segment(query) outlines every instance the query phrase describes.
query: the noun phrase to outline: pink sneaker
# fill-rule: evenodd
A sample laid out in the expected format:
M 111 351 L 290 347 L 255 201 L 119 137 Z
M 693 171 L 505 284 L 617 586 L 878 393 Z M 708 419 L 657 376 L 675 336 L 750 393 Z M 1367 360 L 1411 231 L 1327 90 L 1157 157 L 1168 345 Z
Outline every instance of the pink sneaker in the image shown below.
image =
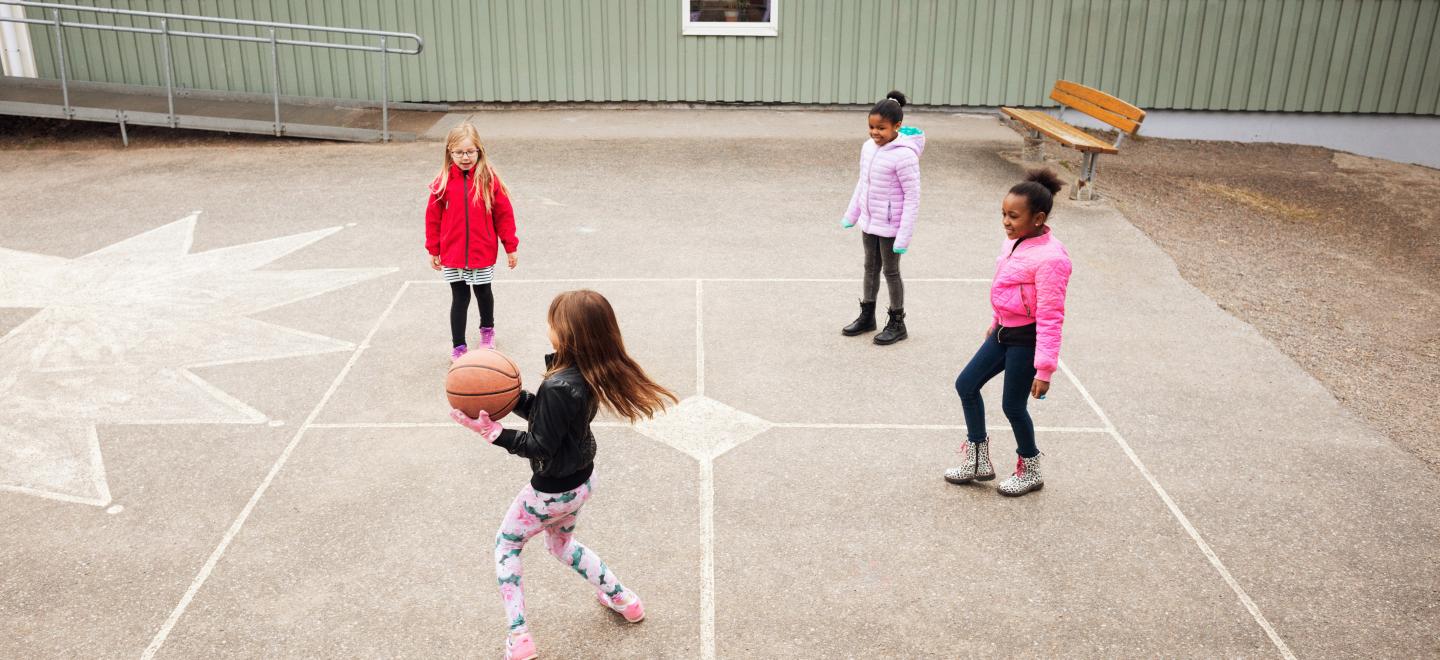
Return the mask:
M 489 350 L 493 350 L 495 347 L 495 343 L 494 339 L 495 335 L 495 331 L 493 327 L 480 327 L 481 339 L 481 348 Z
M 608 608 L 615 612 L 620 614 L 630 623 L 640 623 L 645 617 L 644 608 L 639 596 L 630 591 L 612 598 L 597 592 L 597 599 Z
M 506 642 L 506 660 L 533 660 L 538 657 L 532 637 L 527 631 L 522 633 L 508 635 Z
M 452 362 L 457 360 L 468 352 L 467 346 L 463 344 L 453 348 L 451 356 Z

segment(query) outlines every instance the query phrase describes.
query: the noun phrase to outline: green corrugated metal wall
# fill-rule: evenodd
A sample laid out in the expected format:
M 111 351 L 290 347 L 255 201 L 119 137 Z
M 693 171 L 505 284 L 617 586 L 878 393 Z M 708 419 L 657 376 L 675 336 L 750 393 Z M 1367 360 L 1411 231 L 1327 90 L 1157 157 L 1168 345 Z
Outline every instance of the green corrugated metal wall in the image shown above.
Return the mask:
M 779 0 L 779 37 L 681 36 L 681 0 L 238 0 L 99 0 L 102 6 L 416 32 L 426 40 L 426 51 L 418 57 L 391 56 L 392 99 L 408 101 L 639 101 L 869 103 L 894 86 L 907 92 L 916 103 L 966 106 L 1041 105 L 1056 78 L 1081 81 L 1151 109 L 1236 110 L 1440 114 L 1440 0 Z M 73 79 L 162 85 L 158 40 L 152 37 L 66 30 L 67 51 Z M 374 56 L 282 47 L 284 93 L 374 100 L 379 94 L 379 63 Z M 267 92 L 269 56 L 257 46 L 177 38 L 176 81 L 189 88 Z M 42 76 L 57 77 L 51 53 L 52 33 L 34 26 L 31 32 Z

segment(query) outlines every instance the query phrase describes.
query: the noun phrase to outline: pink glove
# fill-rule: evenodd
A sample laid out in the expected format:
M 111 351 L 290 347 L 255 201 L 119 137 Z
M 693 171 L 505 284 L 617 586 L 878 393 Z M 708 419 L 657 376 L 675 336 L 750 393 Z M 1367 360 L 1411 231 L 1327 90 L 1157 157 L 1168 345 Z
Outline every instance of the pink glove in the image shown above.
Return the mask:
M 452 409 L 451 418 L 461 425 L 481 435 L 490 443 L 494 443 L 505 429 L 499 422 L 491 420 L 486 411 L 480 411 L 478 418 L 472 419 L 462 411 L 458 409 Z

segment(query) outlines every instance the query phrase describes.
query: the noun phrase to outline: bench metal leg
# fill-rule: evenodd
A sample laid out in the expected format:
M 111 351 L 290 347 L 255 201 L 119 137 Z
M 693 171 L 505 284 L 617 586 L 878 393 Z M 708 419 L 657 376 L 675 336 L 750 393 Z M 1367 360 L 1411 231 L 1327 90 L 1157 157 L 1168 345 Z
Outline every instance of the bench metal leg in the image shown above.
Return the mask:
M 1097 167 L 1098 154 L 1093 152 L 1084 152 L 1082 162 L 1080 177 L 1075 183 L 1071 190 L 1070 198 L 1079 201 L 1089 201 L 1095 199 L 1096 195 L 1093 185 Z
M 1022 160 L 1029 162 L 1040 162 L 1044 160 L 1043 143 L 1043 136 L 1036 130 L 1029 130 L 1024 139 L 1024 145 L 1022 149 Z

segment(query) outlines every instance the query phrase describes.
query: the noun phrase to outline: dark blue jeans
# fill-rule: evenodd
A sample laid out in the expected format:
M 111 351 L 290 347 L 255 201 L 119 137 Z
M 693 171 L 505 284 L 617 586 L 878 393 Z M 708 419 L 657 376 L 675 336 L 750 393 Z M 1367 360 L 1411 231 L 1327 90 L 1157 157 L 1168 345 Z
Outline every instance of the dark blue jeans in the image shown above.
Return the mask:
M 969 442 L 983 442 L 987 437 L 984 406 L 980 391 L 985 384 L 1003 371 L 1005 375 L 1002 393 L 1002 409 L 1010 423 L 1017 442 L 1017 453 L 1024 458 L 1034 457 L 1039 453 L 1034 441 L 1034 425 L 1026 407 L 1036 372 L 1033 364 L 1035 351 L 1034 347 L 1011 346 L 999 343 L 992 332 L 956 379 L 956 389 L 961 399 Z

